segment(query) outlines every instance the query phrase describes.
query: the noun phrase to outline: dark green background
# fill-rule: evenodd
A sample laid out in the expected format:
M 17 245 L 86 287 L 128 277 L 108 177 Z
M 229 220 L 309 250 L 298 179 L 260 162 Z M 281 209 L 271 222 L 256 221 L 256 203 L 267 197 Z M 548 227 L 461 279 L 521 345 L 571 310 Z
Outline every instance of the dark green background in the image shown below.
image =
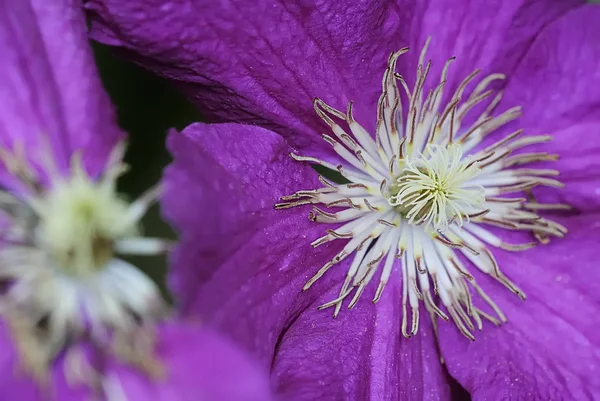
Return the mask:
M 107 47 L 92 43 L 100 75 L 104 85 L 118 111 L 119 124 L 129 135 L 129 147 L 125 158 L 131 170 L 119 180 L 119 190 L 133 199 L 160 180 L 164 168 L 170 161 L 170 156 L 165 145 L 167 129 L 174 127 L 180 130 L 194 121 L 201 121 L 201 117 L 193 107 L 164 81 L 156 77 L 139 67 L 115 57 Z M 166 257 L 130 257 L 130 261 L 143 270 L 165 289 Z M 159 208 L 156 204 L 145 217 L 143 221 L 144 233 L 149 236 L 175 238 L 173 231 L 161 218 Z

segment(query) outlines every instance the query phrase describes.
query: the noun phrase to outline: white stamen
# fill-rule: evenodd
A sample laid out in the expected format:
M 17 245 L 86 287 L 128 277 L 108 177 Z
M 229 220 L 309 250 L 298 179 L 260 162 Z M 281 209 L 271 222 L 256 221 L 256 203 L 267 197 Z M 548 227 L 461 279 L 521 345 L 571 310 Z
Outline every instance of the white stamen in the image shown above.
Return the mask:
M 471 331 L 482 328 L 482 317 L 497 325 L 507 320 L 504 314 L 476 282 L 468 268 L 475 268 L 492 277 L 523 299 L 526 295 L 502 273 L 488 245 L 512 251 L 523 251 L 538 243 L 507 244 L 481 225 L 488 224 L 511 230 L 530 231 L 538 242 L 546 243 L 550 236 L 563 237 L 567 230 L 558 223 L 539 217 L 537 211 L 567 209 L 567 205 L 542 205 L 534 199 L 529 190 L 536 185 L 563 187 L 561 182 L 553 178 L 559 171 L 546 169 L 511 168 L 532 162 L 556 160 L 557 156 L 544 153 L 523 153 L 509 157 L 513 150 L 551 140 L 549 135 L 541 135 L 518 138 L 523 130 L 512 133 L 483 149 L 467 154 L 493 132 L 522 114 L 518 106 L 493 118 L 492 114 L 503 95 L 487 88 L 491 82 L 504 78 L 503 74 L 492 74 L 482 79 L 467 97 L 466 89 L 478 74 L 478 69 L 463 80 L 444 107 L 442 101 L 451 59 L 444 66 L 439 82 L 423 100 L 423 93 L 432 62 L 424 62 L 429 38 L 421 53 L 413 92 L 409 91 L 407 83 L 395 70 L 398 57 L 409 50 L 405 48 L 391 55 L 382 82 L 382 94 L 378 102 L 376 140 L 353 118 L 351 102 L 345 114 L 315 98 L 314 105 L 316 111 L 336 136 L 323 136 L 339 156 L 339 161 L 333 162 L 291 154 L 294 160 L 316 164 L 341 172 L 350 184 L 335 184 L 322 179 L 325 187 L 312 190 L 304 190 L 283 198 L 275 207 L 281 209 L 310 204 L 322 204 L 325 209 L 313 206 L 309 218 L 315 222 L 342 225 L 313 242 L 314 247 L 336 239 L 347 241 L 342 251 L 322 267 L 304 286 L 305 291 L 329 270 L 349 256 L 352 260 L 338 297 L 319 308 L 333 307 L 336 317 L 348 295 L 355 293 L 347 305 L 352 308 L 380 268 L 379 282 L 373 302 L 379 301 L 395 267 L 402 277 L 402 332 L 407 337 L 415 335 L 419 324 L 419 303 L 423 301 L 432 318 L 452 319 L 466 338 L 475 339 Z M 488 103 L 480 114 L 470 118 L 471 126 L 465 127 L 465 118 L 482 102 Z M 528 198 L 506 198 L 497 196 L 525 190 Z M 492 316 L 476 306 L 475 301 L 484 302 L 498 317 Z M 403 116 L 401 92 L 408 94 L 408 108 Z M 459 250 L 471 264 L 466 267 L 455 254 Z M 346 123 L 351 132 L 346 132 L 336 118 Z M 436 305 L 436 294 L 442 306 Z

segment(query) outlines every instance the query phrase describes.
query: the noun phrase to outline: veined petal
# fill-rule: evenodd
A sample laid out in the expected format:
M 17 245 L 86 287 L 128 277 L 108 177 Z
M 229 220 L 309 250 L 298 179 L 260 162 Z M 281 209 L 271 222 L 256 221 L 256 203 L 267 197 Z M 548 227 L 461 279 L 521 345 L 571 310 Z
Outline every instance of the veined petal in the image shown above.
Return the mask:
M 557 202 L 568 203 L 583 211 L 596 210 L 600 207 L 600 124 L 600 77 L 597 66 L 600 61 L 600 43 L 597 39 L 600 35 L 600 5 L 589 4 L 566 14 L 542 32 L 535 40 L 510 79 L 506 88 L 504 102 L 523 105 L 523 117 L 517 123 L 530 132 L 549 134 L 554 138 L 551 142 L 531 146 L 528 151 L 560 154 L 560 158 L 553 166 L 560 171 L 562 181 L 567 185 L 565 190 L 554 194 L 540 188 L 540 199 L 553 203 Z
M 180 233 L 181 243 L 174 254 L 170 282 L 180 301 L 180 308 L 187 314 L 198 315 L 214 323 L 253 351 L 266 366 L 270 366 L 278 338 L 299 313 L 306 309 L 320 292 L 330 287 L 325 283 L 309 296 L 301 294 L 302 286 L 313 269 L 323 266 L 341 247 L 326 245 L 314 250 L 306 239 L 317 237 L 321 230 L 307 219 L 305 209 L 301 207 L 284 217 L 273 209 L 274 202 L 299 182 L 315 182 L 316 173 L 309 166 L 301 167 L 288 156 L 290 149 L 280 136 L 262 128 L 233 124 L 193 124 L 180 133 L 170 133 L 169 146 L 175 160 L 165 174 L 163 208 L 165 214 Z
M 480 2 L 476 0 L 430 0 L 416 3 L 412 18 L 420 22 L 417 29 L 411 31 L 410 42 L 402 45 L 416 49 L 420 48 L 430 34 L 434 37 L 428 52 L 443 60 L 456 57 L 452 65 L 454 80 L 450 76 L 447 89 L 451 93 L 461 81 L 455 79 L 461 79 L 473 71 L 473 67 L 477 66 L 482 71 L 482 75 L 498 72 L 510 76 L 515 69 L 520 66 L 521 59 L 527 52 L 533 40 L 550 25 L 567 12 L 584 4 L 582 0 L 494 1 Z M 407 58 L 407 64 L 401 65 L 401 69 L 411 72 L 416 71 L 417 57 Z M 432 65 L 432 75 L 438 75 L 444 65 Z M 498 89 L 504 85 L 500 83 L 494 87 Z
M 295 144 L 305 147 L 314 145 L 319 124 L 310 105 L 310 100 L 317 95 L 335 102 L 347 103 L 349 96 L 360 93 L 362 99 L 373 104 L 377 101 L 378 91 L 366 92 L 362 90 L 377 84 L 378 78 L 369 73 L 372 67 L 385 63 L 389 50 L 379 46 L 383 37 L 394 43 L 389 49 L 396 48 L 404 35 L 401 28 L 408 23 L 407 14 L 392 2 L 378 0 L 324 4 L 295 2 L 188 2 L 182 1 L 166 2 L 160 7 L 147 7 L 141 2 L 101 1 L 86 2 L 93 20 L 91 36 L 95 39 L 124 47 L 138 54 L 132 56 L 149 67 L 180 81 L 182 87 L 200 107 L 206 117 L 213 121 L 237 121 L 263 125 L 292 138 Z M 227 111 L 218 103 L 228 103 Z M 304 133 L 294 137 L 293 131 Z
M 475 342 L 468 343 L 455 331 L 441 324 L 439 336 L 442 354 L 452 376 L 472 394 L 474 400 L 499 399 L 534 400 L 594 400 L 600 393 L 600 338 L 597 327 L 600 299 L 597 286 L 600 281 L 600 271 L 597 267 L 597 245 L 600 240 L 600 215 L 595 213 L 566 218 L 561 221 L 570 231 L 567 236 L 548 245 L 520 253 L 511 253 L 499 250 L 496 256 L 500 264 L 510 267 L 509 275 L 529 295 L 525 302 L 519 301 L 497 287 L 483 283 L 489 294 L 507 315 L 508 323 L 498 330 L 486 329 L 479 333 Z
M 108 44 L 124 48 L 130 57 L 154 71 L 175 81 L 195 102 L 210 121 L 236 121 L 265 126 L 285 136 L 296 147 L 318 155 L 331 152 L 318 141 L 322 129 L 310 106 L 311 99 L 319 97 L 336 108 L 344 108 L 349 100 L 356 100 L 358 119 L 370 129 L 375 122 L 371 108 L 377 103 L 379 76 L 372 72 L 384 69 L 387 55 L 404 46 L 420 47 L 427 36 L 434 32 L 438 41 L 432 50 L 444 60 L 456 55 L 461 60 L 458 77 L 475 65 L 487 72 L 491 70 L 510 73 L 533 39 L 543 27 L 568 10 L 581 4 L 581 0 L 526 1 L 522 0 L 466 1 L 359 1 L 324 3 L 293 1 L 249 1 L 205 2 L 170 1 L 148 6 L 141 0 L 88 0 L 87 4 L 92 20 L 92 38 Z M 401 63 L 400 70 L 415 72 L 418 58 L 411 56 Z M 458 82 L 449 84 L 453 90 Z
M 375 305 L 371 303 L 358 303 L 351 313 L 341 313 L 336 319 L 326 318 L 317 310 L 318 306 L 338 296 L 338 289 L 333 287 L 308 309 L 299 315 L 292 325 L 281 337 L 273 363 L 272 379 L 278 394 L 297 400 L 405 400 L 442 401 L 451 399 L 450 385 L 437 351 L 434 334 L 429 322 L 425 323 L 419 336 L 409 340 L 399 336 L 401 306 L 398 300 L 401 296 L 400 286 L 391 286 L 389 293 L 384 293 L 381 300 Z M 366 295 L 372 298 L 374 291 Z

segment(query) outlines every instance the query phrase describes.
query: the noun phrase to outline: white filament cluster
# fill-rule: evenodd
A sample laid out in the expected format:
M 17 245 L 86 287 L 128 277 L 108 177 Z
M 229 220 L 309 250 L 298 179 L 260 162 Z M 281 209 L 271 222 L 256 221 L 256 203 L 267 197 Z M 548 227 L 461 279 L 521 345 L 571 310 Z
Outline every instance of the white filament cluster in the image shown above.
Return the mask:
M 463 159 L 461 145 L 453 144 L 446 148 L 438 145 L 429 145 L 425 150 L 425 154 L 415 160 L 407 160 L 405 166 L 397 180 L 395 194 L 388 199 L 391 206 L 400 206 L 406 209 L 405 216 L 409 223 L 417 225 L 423 224 L 430 230 L 443 232 L 447 231 L 449 223 L 455 220 L 462 226 L 463 218 L 482 210 L 485 203 L 484 189 L 479 185 L 470 184 L 471 180 L 480 173 L 478 163 L 467 158 Z
M 283 198 L 276 208 L 283 209 L 309 204 L 313 205 L 309 218 L 314 221 L 335 226 L 311 244 L 315 247 L 333 240 L 345 241 L 344 247 L 305 284 L 305 291 L 333 266 L 350 257 L 351 261 L 338 297 L 320 308 L 334 307 L 334 316 L 338 315 L 345 300 L 351 296 L 348 308 L 355 306 L 369 282 L 376 281 L 378 285 L 373 302 L 378 302 L 394 270 L 399 273 L 402 287 L 402 332 L 407 337 L 416 334 L 419 326 L 419 306 L 422 301 L 432 318 L 452 319 L 463 334 L 472 340 L 475 327 L 482 329 L 482 317 L 500 325 L 507 318 L 479 285 L 469 270 L 475 268 L 492 277 L 523 299 L 526 295 L 502 273 L 489 246 L 517 252 L 547 241 L 550 236 L 563 237 L 567 230 L 559 224 L 539 216 L 537 210 L 568 209 L 567 205 L 537 203 L 530 190 L 538 184 L 562 188 L 563 184 L 552 177 L 559 173 L 555 170 L 518 167 L 532 162 L 557 160 L 556 154 L 516 152 L 530 145 L 551 140 L 549 135 L 521 136 L 522 130 L 512 132 L 486 147 L 481 146 L 482 140 L 502 126 L 520 116 L 520 107 L 511 108 L 496 116 L 491 116 L 503 95 L 487 88 L 493 81 L 505 78 L 502 74 L 492 74 L 480 80 L 466 97 L 466 89 L 480 72 L 476 70 L 461 82 L 447 102 L 443 102 L 449 67 L 453 59 L 446 61 L 438 84 L 425 94 L 425 85 L 432 61 L 424 62 L 429 40 L 421 52 L 415 82 L 411 91 L 403 77 L 396 72 L 397 58 L 409 49 L 403 49 L 391 55 L 382 81 L 382 94 L 378 103 L 375 139 L 354 119 L 351 102 L 345 113 L 328 106 L 318 98 L 314 102 L 316 112 L 330 128 L 334 135 L 321 135 L 339 156 L 338 161 L 330 162 L 307 156 L 290 155 L 296 160 L 320 165 L 339 172 L 349 183 L 337 184 L 320 177 L 322 188 L 299 191 Z M 485 226 L 531 232 L 534 241 L 519 245 L 507 244 Z M 469 261 L 466 266 L 457 255 L 461 254 Z M 486 303 L 488 309 L 479 306 L 476 298 Z M 471 123 L 465 124 L 467 114 Z

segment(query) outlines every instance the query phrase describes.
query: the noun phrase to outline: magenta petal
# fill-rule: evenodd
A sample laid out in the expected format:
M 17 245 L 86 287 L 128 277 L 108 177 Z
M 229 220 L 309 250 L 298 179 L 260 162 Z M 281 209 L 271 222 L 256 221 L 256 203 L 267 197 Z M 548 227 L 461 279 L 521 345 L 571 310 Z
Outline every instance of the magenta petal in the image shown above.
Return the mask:
M 86 34 L 86 24 L 79 0 L 61 0 L 48 2 L 43 0 L 23 0 L 4 5 L 0 9 L 0 52 L 2 59 L 0 66 L 0 102 L 2 109 L 0 116 L 0 140 L 3 147 L 13 148 L 15 141 L 25 146 L 32 162 L 38 162 L 43 154 L 37 154 L 46 150 L 41 144 L 50 141 L 58 166 L 67 167 L 71 153 L 83 148 L 84 159 L 91 172 L 96 173 L 103 167 L 107 155 L 122 135 L 116 124 L 112 107 L 98 77 Z
M 550 203 L 566 203 L 581 212 L 598 212 L 600 207 L 600 107 L 595 121 L 585 122 L 575 122 L 571 125 L 562 129 L 550 130 L 552 129 L 535 130 L 542 133 L 547 132 L 553 135 L 553 141 L 542 146 L 532 146 L 529 151 L 556 153 L 561 157 L 557 162 L 541 164 L 538 167 L 556 169 L 560 172 L 559 178 L 565 185 L 564 189 L 544 187 L 535 188 L 534 192 L 540 201 Z M 600 102 L 600 93 L 598 98 Z
M 34 384 L 32 380 L 21 370 L 17 367 L 18 359 L 10 337 L 5 326 L 3 324 L 0 328 L 0 386 L 0 400 L 5 401 L 15 400 L 32 401 L 41 400 L 41 394 L 38 388 Z
M 13 342 L 12 337 L 3 323 L 0 327 L 0 400 L 5 401 L 11 401 L 15 400 L 24 401 L 82 401 L 89 400 L 92 394 L 89 388 L 84 388 L 79 386 L 75 388 L 67 384 L 64 372 L 64 357 L 60 356 L 49 374 L 50 380 L 46 382 L 43 386 L 33 380 L 29 374 L 24 370 L 20 363 L 20 358 L 17 354 Z
M 172 259 L 171 284 L 184 313 L 198 314 L 212 322 L 252 350 L 269 367 L 279 335 L 327 286 L 329 281 L 342 279 L 342 275 L 328 275 L 303 295 L 301 286 L 338 251 L 339 244 L 312 249 L 310 241 L 321 236 L 324 228 L 307 220 L 308 209 L 300 208 L 282 211 L 274 211 L 274 205 L 282 195 L 290 194 L 301 188 L 317 186 L 316 174 L 309 166 L 293 161 L 288 155 L 290 149 L 280 136 L 262 128 L 233 124 L 193 124 L 180 133 L 171 133 L 169 146 L 175 160 L 166 173 L 164 180 L 165 194 L 162 209 L 180 233 L 181 243 Z M 338 271 L 346 271 L 342 264 Z
M 474 400 L 501 399 L 528 400 L 572 400 L 595 399 L 600 395 L 600 334 L 597 328 L 597 317 L 600 312 L 600 294 L 598 287 L 600 271 L 597 267 L 597 247 L 600 242 L 600 214 L 588 214 L 569 218 L 562 221 L 570 231 L 566 237 L 524 252 L 512 253 L 495 251 L 500 266 L 509 277 L 526 292 L 528 298 L 523 302 L 499 284 L 487 279 L 481 285 L 508 317 L 508 323 L 498 328 L 488 323 L 471 344 L 451 324 L 440 324 L 440 342 L 442 352 L 450 372 L 471 394 Z
M 449 391 L 428 324 L 422 325 L 422 336 L 409 341 L 400 338 L 399 279 L 394 279 L 376 307 L 368 300 L 375 288 L 367 290 L 354 311 L 343 310 L 337 319 L 331 318 L 331 310 L 319 311 L 318 306 L 336 297 L 349 265 L 345 261 L 336 266 L 307 291 L 300 293 L 304 282 L 336 252 L 333 248 L 321 247 L 313 250 L 308 243 L 325 228 L 308 220 L 304 209 L 274 211 L 273 206 L 279 196 L 313 184 L 315 174 L 310 168 L 287 157 L 289 149 L 281 137 L 262 128 L 232 124 L 194 124 L 179 134 L 171 133 L 170 148 L 176 159 L 165 176 L 166 195 L 162 207 L 181 232 L 183 240 L 174 258 L 172 280 L 185 312 L 202 315 L 254 352 L 272 372 L 273 385 L 281 396 L 294 400 L 342 400 L 369 399 L 402 400 L 408 397 L 431 400 L 449 399 Z
M 206 117 L 213 121 L 235 121 L 262 125 L 284 135 L 298 148 L 312 147 L 311 152 L 322 152 L 327 149 L 318 139 L 323 127 L 312 109 L 312 99 L 319 96 L 334 107 L 344 109 L 350 100 L 356 101 L 355 112 L 359 121 L 369 127 L 374 126 L 377 100 L 381 90 L 381 79 L 389 54 L 403 47 L 411 45 L 412 53 L 400 59 L 398 71 L 413 81 L 420 49 L 428 35 L 434 35 L 429 55 L 434 55 L 434 71 L 438 72 L 449 57 L 458 56 L 452 77 L 457 83 L 475 68 L 487 71 L 510 73 L 540 30 L 563 13 L 580 4 L 582 0 L 546 0 L 542 1 L 496 0 L 483 2 L 454 0 L 305 2 L 301 1 L 243 1 L 211 2 L 165 1 L 149 5 L 139 0 L 88 0 L 86 4 L 92 19 L 92 38 L 110 45 L 124 47 L 132 58 L 154 71 L 174 80 L 196 103 Z
M 167 374 L 164 379 L 152 380 L 139 372 L 113 361 L 109 362 L 103 375 L 102 388 L 107 394 L 107 400 L 143 401 L 147 400 L 168 401 L 269 401 L 271 397 L 267 376 L 249 356 L 214 332 L 193 324 L 171 323 L 163 326 L 158 333 L 157 355 L 165 365 Z M 19 369 L 13 345 L 2 329 L 2 359 L 0 359 L 0 368 L 2 372 L 0 383 L 0 400 L 39 401 L 87 401 L 93 396 L 89 388 L 75 382 L 69 383 L 65 377 L 65 358 L 59 358 L 53 368 L 51 381 L 43 388 L 35 383 Z
M 436 347 L 434 335 L 424 309 L 422 322 L 417 336 L 408 340 L 401 335 L 401 293 L 398 275 L 393 275 L 390 285 L 376 306 L 369 300 L 373 297 L 373 291 L 365 293 L 354 309 L 350 311 L 343 307 L 339 316 L 334 320 L 331 315 L 332 310 L 318 311 L 317 306 L 338 297 L 339 288 L 335 286 L 298 317 L 282 337 L 273 365 L 272 379 L 279 393 L 293 400 L 436 400 L 450 400 L 450 387 Z
M 261 371 L 249 357 L 233 345 L 215 333 L 196 326 L 180 324 L 169 324 L 161 328 L 157 353 L 167 367 L 167 379 L 153 382 L 133 370 L 114 365 L 107 380 L 115 380 L 129 400 L 186 401 L 269 401 L 271 397 L 266 372 Z
M 412 78 L 408 81 L 413 83 L 418 63 L 418 53 L 428 37 L 432 38 L 428 51 L 428 58 L 432 58 L 432 68 L 429 80 L 438 78 L 445 62 L 452 57 L 456 57 L 449 71 L 447 89 L 455 89 L 462 80 L 476 69 L 482 70 L 481 77 L 493 73 L 503 73 L 510 79 L 513 72 L 520 64 L 522 58 L 538 35 L 549 25 L 566 13 L 582 5 L 584 0 L 526 0 L 496 1 L 430 0 L 417 3 L 411 17 L 416 26 L 410 30 L 408 46 L 415 52 L 404 61 L 400 58 L 398 71 L 403 75 Z M 496 86 L 500 89 L 507 81 Z
M 94 0 L 86 3 L 93 19 L 91 38 L 113 45 L 117 43 L 138 54 L 142 63 L 168 77 L 176 79 L 198 104 L 205 116 L 214 121 L 235 121 L 259 124 L 294 138 L 295 145 L 322 147 L 318 135 L 321 125 L 312 107 L 312 99 L 318 96 L 343 108 L 350 99 L 365 101 L 369 105 L 375 105 L 380 91 L 381 75 L 372 71 L 383 71 L 386 59 L 392 51 L 405 45 L 411 7 L 380 0 L 330 3 L 270 1 L 195 2 L 177 1 L 164 2 L 162 7 L 150 7 L 139 1 Z M 299 132 L 307 136 L 293 135 Z
M 600 60 L 600 6 L 589 4 L 566 14 L 542 32 L 533 43 L 512 76 L 506 90 L 505 102 L 506 106 L 521 105 L 524 111 L 523 117 L 516 124 L 531 134 L 550 134 L 554 136 L 553 142 L 526 149 L 528 151 L 541 151 L 560 154 L 560 160 L 546 167 L 558 169 L 567 187 L 564 191 L 543 190 L 544 200 L 567 202 L 582 210 L 598 209 L 600 205 L 600 158 L 600 82 L 598 64 Z

